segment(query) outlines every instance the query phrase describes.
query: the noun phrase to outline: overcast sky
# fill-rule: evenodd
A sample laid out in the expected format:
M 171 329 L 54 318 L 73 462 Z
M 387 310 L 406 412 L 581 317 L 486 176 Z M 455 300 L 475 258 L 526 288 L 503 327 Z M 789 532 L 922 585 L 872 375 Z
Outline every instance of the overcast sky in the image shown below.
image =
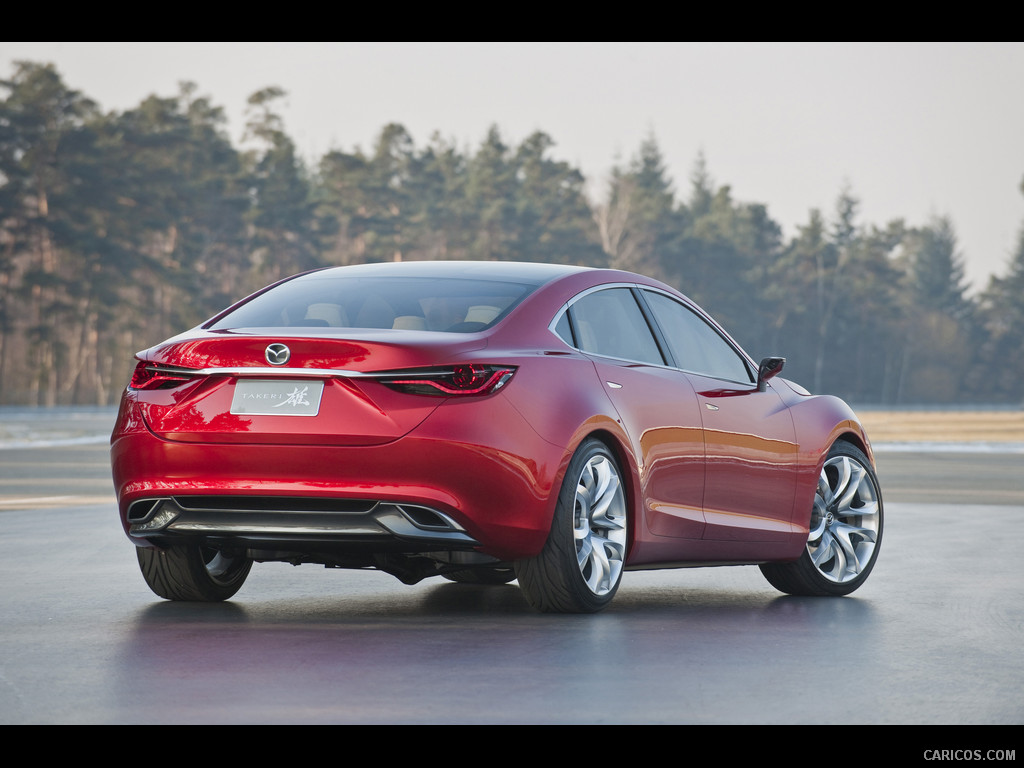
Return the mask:
M 1024 43 L 418 43 L 0 42 L 0 79 L 10 77 L 15 59 L 54 63 L 68 86 L 97 101 L 102 109 L 121 111 L 135 106 L 148 95 L 174 96 L 181 81 L 189 81 L 227 113 L 231 138 L 240 141 L 247 96 L 273 84 L 289 93 L 280 106 L 286 130 L 307 160 L 314 162 L 329 149 L 369 149 L 385 123 L 403 123 L 421 149 L 436 131 L 470 151 L 480 143 L 491 125 L 498 125 L 507 143 L 515 145 L 537 129 L 555 141 L 552 157 L 579 166 L 599 197 L 611 166 L 630 161 L 646 136 L 656 137 L 680 197 L 688 196 L 690 171 L 701 152 L 715 184 L 729 184 L 737 201 L 764 203 L 789 238 L 816 207 L 829 217 L 844 185 L 861 201 L 861 223 L 883 225 L 895 217 L 920 226 L 936 215 L 952 218 L 971 283 L 983 289 L 992 273 L 1004 274 L 1024 217 Z

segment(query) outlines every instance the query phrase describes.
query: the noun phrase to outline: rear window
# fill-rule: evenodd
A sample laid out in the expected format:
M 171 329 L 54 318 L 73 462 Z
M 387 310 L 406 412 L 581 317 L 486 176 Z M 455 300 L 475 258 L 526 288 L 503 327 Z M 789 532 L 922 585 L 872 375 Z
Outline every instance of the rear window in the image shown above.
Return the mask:
M 419 277 L 333 277 L 314 274 L 288 281 L 259 295 L 208 325 L 208 329 L 273 328 L 392 329 L 468 333 L 484 330 L 501 320 L 537 286 L 511 282 L 453 278 Z

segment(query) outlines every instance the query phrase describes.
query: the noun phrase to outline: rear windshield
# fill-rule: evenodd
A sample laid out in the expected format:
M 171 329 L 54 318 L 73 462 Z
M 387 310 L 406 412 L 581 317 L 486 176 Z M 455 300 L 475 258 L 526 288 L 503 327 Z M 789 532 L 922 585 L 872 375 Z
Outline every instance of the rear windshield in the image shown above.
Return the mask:
M 528 284 L 471 279 L 424 277 L 334 277 L 314 274 L 288 281 L 254 298 L 205 327 L 214 330 L 281 327 L 310 328 L 392 329 L 471 333 L 489 328 L 503 318 L 537 286 Z

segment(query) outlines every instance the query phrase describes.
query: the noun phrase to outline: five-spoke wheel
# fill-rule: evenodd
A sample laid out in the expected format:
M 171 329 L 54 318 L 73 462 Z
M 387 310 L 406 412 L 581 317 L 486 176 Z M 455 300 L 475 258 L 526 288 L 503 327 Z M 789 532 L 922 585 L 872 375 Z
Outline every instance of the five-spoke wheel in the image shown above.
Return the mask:
M 866 579 L 875 563 L 882 536 L 883 511 L 877 478 L 869 460 L 858 448 L 846 442 L 837 442 L 832 448 L 822 467 L 810 517 L 808 538 L 805 552 L 795 562 L 763 565 L 761 569 L 769 582 L 782 591 L 792 594 L 811 595 L 846 595 L 858 588 Z
M 577 482 L 573 510 L 573 534 L 578 568 L 589 590 L 596 596 L 603 596 L 617 588 L 621 575 L 626 542 L 625 503 L 619 474 L 612 458 L 598 454 L 588 460 Z
M 627 507 L 621 472 L 615 458 L 602 441 L 591 439 L 582 444 L 573 457 L 565 476 L 555 512 L 551 533 L 542 552 L 536 557 L 515 563 L 518 581 L 529 602 L 539 610 L 551 612 L 595 612 L 608 604 L 619 587 L 625 558 L 628 534 Z

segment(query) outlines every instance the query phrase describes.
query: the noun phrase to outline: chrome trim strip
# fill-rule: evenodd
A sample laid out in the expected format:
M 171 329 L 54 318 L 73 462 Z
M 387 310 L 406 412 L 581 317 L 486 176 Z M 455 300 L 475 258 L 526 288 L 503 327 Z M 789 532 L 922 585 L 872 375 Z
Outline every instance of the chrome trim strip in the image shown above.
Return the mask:
M 153 369 L 167 374 L 197 377 L 224 375 L 240 377 L 263 377 L 280 378 L 297 377 L 321 378 L 340 377 L 347 378 L 370 377 L 381 377 L 381 373 L 368 373 L 343 369 L 321 369 L 259 366 L 237 367 L 226 367 L 195 369 L 167 366 L 151 362 Z
M 435 376 L 454 373 L 454 368 L 434 367 L 403 370 L 364 372 L 345 369 L 321 368 L 295 368 L 279 366 L 275 367 L 262 366 L 224 367 L 197 369 L 162 365 L 158 363 L 147 363 L 147 369 L 167 374 L 194 377 L 201 377 L 221 375 L 238 377 L 303 378 L 363 378 L 384 379 L 397 377 L 412 378 L 427 378 Z
M 296 534 L 343 534 L 347 536 L 379 536 L 383 533 L 378 529 L 354 526 L 314 526 L 275 524 L 215 523 L 191 522 L 187 523 L 172 523 L 165 529 L 174 532 L 188 532 L 218 534 L 237 534 L 253 536 Z

